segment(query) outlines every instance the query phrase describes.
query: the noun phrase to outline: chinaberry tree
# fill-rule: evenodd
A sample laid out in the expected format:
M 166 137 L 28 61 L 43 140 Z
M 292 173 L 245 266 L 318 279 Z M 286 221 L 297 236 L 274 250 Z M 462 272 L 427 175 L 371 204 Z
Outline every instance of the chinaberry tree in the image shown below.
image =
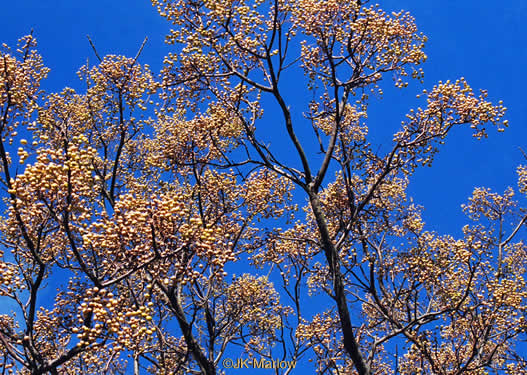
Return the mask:
M 172 26 L 166 42 L 174 46 L 158 76 L 137 57 L 99 56 L 94 48 L 98 63 L 79 70 L 85 90 L 44 94 L 39 87 L 47 72 L 32 36 L 23 37 L 17 50 L 3 49 L 0 55 L 0 156 L 5 212 L 1 223 L 0 301 L 14 308 L 0 316 L 1 373 L 40 374 L 116 374 L 124 372 L 166 374 L 214 374 L 226 372 L 221 360 L 234 354 L 270 360 L 280 358 L 311 364 L 319 374 L 527 374 L 527 364 L 515 346 L 526 328 L 526 248 L 521 237 L 527 215 L 517 204 L 513 188 L 499 194 L 477 187 L 464 208 L 470 221 L 458 237 L 426 230 L 419 208 L 405 192 L 415 170 L 430 164 L 452 127 L 469 126 L 476 138 L 486 137 L 489 124 L 500 129 L 507 126 L 502 105 L 489 102 L 485 91 L 476 93 L 464 79 L 438 83 L 419 97 L 424 106 L 408 112 L 388 149 L 378 147 L 368 132 L 368 105 L 382 94 L 382 84 L 404 88 L 410 80 L 422 81 L 425 37 L 418 32 L 413 18 L 405 11 L 390 14 L 362 0 L 152 0 L 153 4 Z M 518 192 L 527 193 L 527 167 L 518 167 Z M 294 368 L 275 369 L 276 373 L 294 373 Z

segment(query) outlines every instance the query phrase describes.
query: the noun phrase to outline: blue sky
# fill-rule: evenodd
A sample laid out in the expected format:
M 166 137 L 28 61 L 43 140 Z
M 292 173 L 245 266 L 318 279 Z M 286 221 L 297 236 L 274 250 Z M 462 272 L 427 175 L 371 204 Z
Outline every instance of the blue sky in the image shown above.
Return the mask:
M 464 77 L 475 90 L 488 89 L 490 99 L 497 101 L 501 99 L 508 109 L 507 116 L 510 122 L 509 128 L 502 134 L 490 129 L 489 138 L 478 142 L 471 137 L 469 129 L 458 129 L 451 134 L 432 167 L 419 170 L 410 186 L 412 195 L 425 206 L 425 218 L 428 224 L 441 232 L 459 232 L 461 215 L 460 204 L 465 202 L 475 186 L 487 186 L 500 193 L 508 186 L 516 186 L 516 167 L 522 160 L 522 155 L 518 148 L 527 149 L 527 111 L 523 91 L 527 84 L 523 61 L 527 58 L 527 29 L 520 24 L 527 14 L 527 1 L 517 0 L 503 3 L 490 1 L 432 1 L 390 0 L 380 5 L 385 8 L 409 10 L 415 18 L 418 26 L 429 38 L 426 50 L 429 59 L 423 66 L 425 73 L 425 87 L 429 88 L 437 81 Z M 393 97 L 395 114 L 404 113 L 415 100 L 409 95 L 400 99 Z
M 527 110 L 522 91 L 527 85 L 523 61 L 527 60 L 527 29 L 520 24 L 527 14 L 527 3 L 523 0 L 512 0 L 505 3 L 470 0 L 459 2 L 451 0 L 440 1 L 386 0 L 379 5 L 387 11 L 408 10 L 415 16 L 418 28 L 430 38 L 425 51 L 429 58 L 423 67 L 425 72 L 425 85 L 421 87 L 415 84 L 404 90 L 387 90 L 384 99 L 373 103 L 369 113 L 372 130 L 388 140 L 408 109 L 423 104 L 414 97 L 423 88 L 429 88 L 437 81 L 465 77 L 474 89 L 486 88 L 492 100 L 503 100 L 508 109 L 509 128 L 504 134 L 491 131 L 489 138 L 479 142 L 471 138 L 467 129 L 460 129 L 452 133 L 432 167 L 418 170 L 410 186 L 410 190 L 416 201 L 425 207 L 425 219 L 432 229 L 442 232 L 459 232 L 462 225 L 461 204 L 465 202 L 475 186 L 487 186 L 501 193 L 507 185 L 516 185 L 515 167 L 523 159 L 518 147 L 527 147 L 523 140 L 527 134 Z M 52 69 L 43 87 L 48 91 L 59 91 L 65 86 L 80 86 L 75 73 L 88 57 L 94 64 L 96 59 L 85 36 L 90 35 L 101 55 L 113 53 L 134 56 L 145 35 L 149 38 L 140 61 L 149 64 L 154 72 L 160 69 L 163 56 L 170 50 L 162 41 L 170 26 L 157 13 L 147 0 L 110 1 L 96 0 L 85 2 L 62 0 L 36 1 L 24 0 L 3 4 L 3 26 L 0 32 L 0 41 L 12 45 L 21 36 L 33 29 L 46 65 Z
M 431 168 L 418 169 L 409 188 L 416 202 L 425 206 L 424 218 L 430 228 L 443 233 L 459 234 L 464 221 L 460 205 L 465 202 L 475 186 L 487 186 L 500 193 L 508 186 L 516 186 L 516 166 L 523 162 L 519 146 L 527 151 L 527 107 L 523 90 L 527 87 L 527 76 L 524 72 L 527 55 L 527 28 L 521 24 L 527 17 L 527 2 L 523 0 L 511 0 L 505 3 L 483 0 L 443 1 L 387 0 L 379 3 L 387 11 L 409 10 L 415 18 L 418 27 L 429 39 L 426 49 L 428 60 L 424 65 L 425 86 L 414 84 L 404 90 L 386 89 L 384 100 L 372 102 L 368 120 L 371 124 L 371 133 L 376 133 L 380 138 L 388 140 L 409 109 L 424 105 L 414 96 L 424 88 L 430 88 L 438 81 L 464 77 L 475 90 L 486 88 L 492 101 L 503 100 L 510 126 L 503 134 L 489 128 L 489 138 L 479 141 L 472 138 L 468 129 L 458 129 L 452 132 Z M 49 92 L 60 91 L 64 86 L 81 87 L 75 72 L 89 59 L 94 64 L 96 59 L 85 35 L 90 34 L 100 54 L 120 54 L 134 56 L 146 35 L 149 39 L 139 62 L 149 64 L 154 72 L 160 69 L 163 57 L 170 49 L 162 41 L 170 27 L 157 13 L 148 0 L 107 1 L 93 0 L 88 2 L 65 0 L 18 0 L 4 3 L 2 7 L 2 26 L 0 30 L 0 42 L 13 46 L 18 38 L 28 33 L 32 28 L 39 42 L 39 50 L 51 72 L 42 87 Z

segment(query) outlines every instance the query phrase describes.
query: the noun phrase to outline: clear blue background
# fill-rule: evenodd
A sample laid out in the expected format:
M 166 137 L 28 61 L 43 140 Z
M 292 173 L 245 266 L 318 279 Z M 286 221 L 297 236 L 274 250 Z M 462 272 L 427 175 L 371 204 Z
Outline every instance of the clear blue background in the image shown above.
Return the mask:
M 487 186 L 501 193 L 507 185 L 516 185 L 515 167 L 523 160 L 518 147 L 527 148 L 526 137 L 527 111 L 523 92 L 527 85 L 525 70 L 527 55 L 527 29 L 521 24 L 527 17 L 527 1 L 513 0 L 506 2 L 468 0 L 461 2 L 450 0 L 439 1 L 387 0 L 379 5 L 387 11 L 408 10 L 415 17 L 419 29 L 430 38 L 425 51 L 429 58 L 423 67 L 425 71 L 425 88 L 430 88 L 436 81 L 465 77 L 474 89 L 486 88 L 492 100 L 503 100 L 508 109 L 509 129 L 504 133 L 498 133 L 491 129 L 489 138 L 479 142 L 471 138 L 469 130 L 459 129 L 451 134 L 432 168 L 419 169 L 409 188 L 417 202 L 425 206 L 425 220 L 432 228 L 442 232 L 459 233 L 463 221 L 460 206 L 465 201 L 475 186 Z M 18 38 L 33 29 L 46 65 L 52 69 L 43 87 L 48 91 L 60 91 L 64 86 L 81 87 L 76 75 L 77 69 L 89 59 L 94 64 L 96 60 L 86 37 L 89 33 L 101 55 L 118 54 L 134 56 L 145 36 L 150 38 L 139 61 L 150 64 L 154 73 L 160 69 L 163 57 L 171 48 L 163 44 L 164 36 L 171 27 L 157 13 L 147 0 L 112 1 L 94 0 L 87 2 L 64 0 L 20 0 L 11 2 L 5 1 L 2 7 L 2 26 L 0 30 L 0 41 L 13 46 Z M 384 99 L 373 103 L 369 112 L 371 133 L 388 141 L 408 110 L 423 104 L 414 97 L 422 88 L 415 84 L 404 90 L 387 90 Z
M 483 88 L 488 90 L 490 99 L 497 102 L 500 98 L 508 108 L 507 117 L 511 126 L 502 134 L 490 129 L 488 139 L 478 141 L 470 137 L 470 129 L 455 129 L 431 167 L 418 170 L 410 184 L 410 192 L 417 202 L 425 207 L 424 217 L 429 229 L 459 235 L 465 221 L 460 208 L 476 186 L 487 186 L 500 193 L 508 186 L 516 186 L 516 166 L 524 161 L 519 146 L 527 151 L 527 109 L 524 91 L 527 87 L 527 75 L 525 71 L 527 56 L 527 29 L 521 23 L 527 19 L 527 0 L 511 0 L 503 3 L 484 0 L 466 0 L 461 2 L 450 0 L 387 0 L 379 3 L 388 12 L 404 9 L 412 13 L 419 28 L 430 39 L 425 50 L 429 58 L 424 66 L 425 86 L 413 84 L 406 90 L 386 89 L 384 99 L 371 104 L 369 115 L 372 136 L 387 143 L 409 109 L 424 104 L 414 96 L 424 88 L 431 88 L 437 81 L 464 77 L 475 90 Z M 164 36 L 171 27 L 157 13 L 147 0 L 108 1 L 34 0 L 3 1 L 1 13 L 0 41 L 14 47 L 17 39 L 33 30 L 39 42 L 39 50 L 51 72 L 42 87 L 48 92 L 59 91 L 66 86 L 82 88 L 75 71 L 89 59 L 94 64 L 96 59 L 86 38 L 88 33 L 96 45 L 100 55 L 119 54 L 134 56 L 146 35 L 149 39 L 139 62 L 149 64 L 154 72 L 160 71 L 163 56 L 171 49 L 163 44 Z

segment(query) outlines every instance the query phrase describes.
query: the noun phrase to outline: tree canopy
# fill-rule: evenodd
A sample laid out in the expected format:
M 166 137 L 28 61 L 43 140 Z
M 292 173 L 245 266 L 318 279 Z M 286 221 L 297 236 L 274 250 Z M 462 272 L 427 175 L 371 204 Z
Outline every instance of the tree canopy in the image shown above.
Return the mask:
M 0 166 L 4 207 L 0 228 L 0 303 L 14 307 L 0 316 L 0 369 L 7 374 L 219 374 L 237 371 L 237 359 L 250 359 L 253 367 L 270 366 L 277 375 L 302 371 L 286 363 L 309 363 L 317 374 L 527 374 L 527 363 L 520 350 L 527 326 L 526 249 L 522 236 L 527 214 L 520 198 L 527 192 L 527 165 L 517 166 L 517 188 L 500 193 L 477 187 L 463 208 L 468 220 L 460 235 L 427 230 L 420 207 L 406 191 L 416 169 L 430 166 L 452 129 L 467 126 L 476 139 L 486 138 L 491 128 L 501 131 L 508 126 L 502 101 L 491 102 L 485 90 L 474 90 L 463 77 L 424 89 L 392 135 L 389 147 L 380 147 L 368 121 L 369 108 L 390 84 L 402 90 L 412 81 L 422 84 L 426 37 L 419 32 L 413 17 L 405 11 L 388 14 L 381 7 L 362 0 L 214 0 L 152 0 L 153 5 L 172 28 L 165 41 L 174 49 L 164 58 L 162 71 L 154 73 L 141 59 L 142 45 L 135 56 L 100 55 L 90 39 L 98 63 L 82 66 L 77 74 L 85 90 L 66 88 L 57 93 L 44 93 L 39 86 L 48 73 L 33 35 L 23 37 L 16 48 L 3 47 L 0 53 Z

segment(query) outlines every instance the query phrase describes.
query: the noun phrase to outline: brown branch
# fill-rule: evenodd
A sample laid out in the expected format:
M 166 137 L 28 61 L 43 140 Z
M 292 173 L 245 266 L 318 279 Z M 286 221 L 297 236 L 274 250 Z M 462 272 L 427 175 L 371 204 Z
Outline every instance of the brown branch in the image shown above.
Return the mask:
M 168 298 L 179 326 L 183 334 L 186 344 L 200 368 L 202 373 L 206 375 L 216 375 L 216 369 L 214 363 L 208 359 L 206 355 L 202 351 L 201 347 L 196 340 L 192 331 L 192 325 L 188 323 L 182 306 L 181 295 L 181 285 L 178 285 L 169 289 L 164 287 L 159 282 L 158 285 Z
M 87 38 L 91 47 L 99 61 L 102 62 L 103 60 L 98 53 L 96 48 L 89 35 L 87 35 Z
M 366 363 L 360 351 L 359 344 L 354 334 L 348 307 L 343 277 L 340 270 L 340 264 L 337 250 L 332 242 L 328 228 L 326 219 L 322 210 L 320 201 L 316 192 L 310 191 L 310 202 L 321 237 L 322 245 L 331 274 L 333 278 L 333 285 L 334 297 L 337 305 L 341 327 L 344 338 L 344 348 L 352 360 L 359 375 L 370 375 L 371 371 L 369 367 Z

